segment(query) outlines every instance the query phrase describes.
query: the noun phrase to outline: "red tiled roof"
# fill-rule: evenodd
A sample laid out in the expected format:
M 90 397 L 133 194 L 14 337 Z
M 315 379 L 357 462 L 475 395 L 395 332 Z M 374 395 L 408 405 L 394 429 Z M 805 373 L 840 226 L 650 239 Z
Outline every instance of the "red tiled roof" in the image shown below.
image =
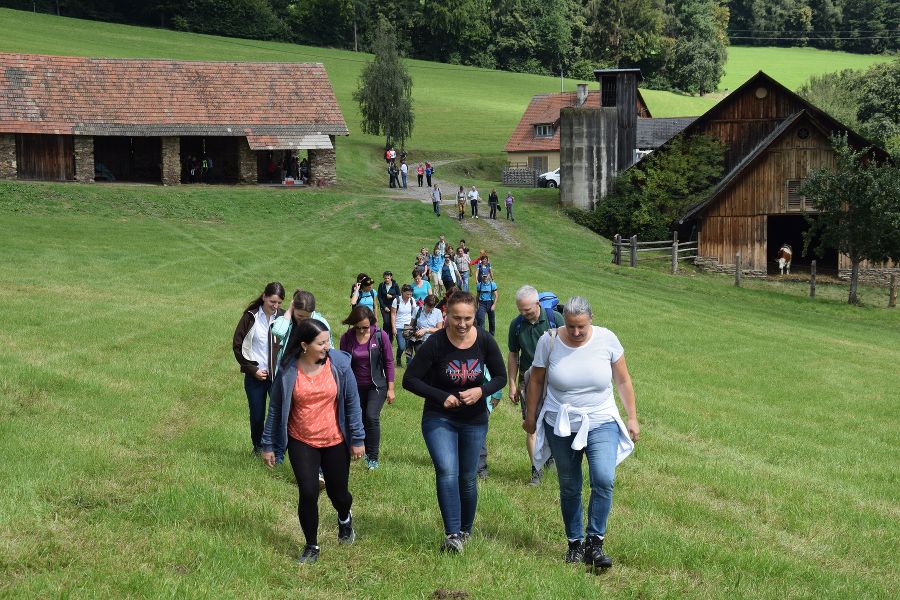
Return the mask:
M 158 136 L 163 135 L 292 135 L 315 134 L 345 135 L 349 133 L 323 65 L 316 63 L 265 63 L 207 62 L 131 59 L 103 59 L 0 53 L 0 132 L 22 133 Z
M 540 151 L 560 151 L 560 140 L 558 122 L 561 108 L 576 106 L 576 92 L 563 92 L 561 93 L 537 95 L 533 97 L 521 120 L 516 127 L 505 147 L 505 152 Z M 534 126 L 538 124 L 555 124 L 553 136 L 534 138 Z M 598 90 L 588 91 L 588 97 L 585 106 L 600 107 L 600 94 Z

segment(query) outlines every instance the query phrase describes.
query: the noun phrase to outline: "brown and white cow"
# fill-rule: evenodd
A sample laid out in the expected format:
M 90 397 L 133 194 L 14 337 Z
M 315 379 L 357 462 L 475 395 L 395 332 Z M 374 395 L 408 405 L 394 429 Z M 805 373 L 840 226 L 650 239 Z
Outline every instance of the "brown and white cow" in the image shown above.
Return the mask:
M 783 244 L 779 250 L 777 258 L 779 268 L 782 276 L 787 269 L 787 274 L 790 274 L 790 268 L 792 256 L 792 247 L 788 244 Z

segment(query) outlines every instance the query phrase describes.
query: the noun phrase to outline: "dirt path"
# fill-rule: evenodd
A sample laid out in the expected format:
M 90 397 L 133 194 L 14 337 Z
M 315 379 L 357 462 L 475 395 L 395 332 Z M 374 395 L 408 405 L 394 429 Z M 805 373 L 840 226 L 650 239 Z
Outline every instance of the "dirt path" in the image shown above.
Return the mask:
M 479 190 L 481 197 L 479 204 L 480 218 L 474 219 L 468 216 L 469 208 L 467 200 L 466 217 L 460 224 L 468 232 L 477 234 L 483 237 L 491 237 L 487 230 L 492 230 L 494 234 L 510 245 L 517 247 L 521 245 L 515 234 L 515 223 L 504 219 L 505 211 L 501 205 L 498 209 L 498 219 L 494 220 L 487 218 L 489 211 L 487 200 L 488 192 Z M 388 188 L 389 197 L 396 200 L 418 201 L 427 205 L 431 206 L 431 189 L 426 186 L 424 182 L 422 187 L 418 187 L 416 175 L 413 167 L 410 171 L 406 190 L 402 188 L 396 189 Z M 431 184 L 437 184 L 442 191 L 441 216 L 453 219 L 457 218 L 456 193 L 462 183 L 433 176 Z M 434 161 L 435 170 L 439 172 L 441 166 L 466 159 Z

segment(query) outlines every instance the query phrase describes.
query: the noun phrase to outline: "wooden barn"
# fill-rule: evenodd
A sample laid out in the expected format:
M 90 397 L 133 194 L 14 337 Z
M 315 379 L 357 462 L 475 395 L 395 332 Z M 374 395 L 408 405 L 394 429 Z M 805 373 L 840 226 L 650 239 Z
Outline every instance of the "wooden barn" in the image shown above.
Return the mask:
M 834 166 L 834 154 L 828 137 L 836 133 L 847 132 L 850 144 L 856 148 L 870 146 L 869 142 L 764 73 L 759 72 L 685 129 L 683 135 L 705 134 L 720 139 L 726 147 L 724 175 L 712 192 L 704 201 L 690 208 L 680 221 L 696 228 L 699 245 L 697 264 L 706 269 L 734 272 L 736 252 L 741 254 L 742 271 L 747 275 L 763 277 L 777 271 L 776 258 L 782 244 L 789 243 L 794 249 L 794 265 L 803 269 L 815 257 L 819 270 L 849 277 L 850 258 L 833 253 L 823 258 L 803 255 L 803 234 L 809 227 L 805 216 L 816 214 L 816 208 L 799 194 L 800 186 L 812 170 Z M 887 280 L 887 265 L 861 265 L 863 278 L 881 283 Z M 881 149 L 875 149 L 884 159 L 888 157 Z
M 283 180 L 285 167 L 297 169 L 302 161 L 311 183 L 335 182 L 335 138 L 349 133 L 322 64 L 209 62 L 130 59 L 105 59 L 0 53 L 0 179 L 20 179 L 92 182 L 96 179 L 174 184 L 190 182 L 241 183 Z

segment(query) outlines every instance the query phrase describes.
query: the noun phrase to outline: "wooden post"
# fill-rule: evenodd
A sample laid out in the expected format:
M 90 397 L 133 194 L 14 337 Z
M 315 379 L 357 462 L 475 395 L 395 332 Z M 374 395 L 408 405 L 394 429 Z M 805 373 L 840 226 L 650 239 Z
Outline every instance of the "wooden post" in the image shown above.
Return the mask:
M 738 251 L 735 256 L 735 286 L 740 287 L 741 283 L 741 255 Z
M 810 268 L 810 290 L 809 294 L 810 298 L 815 298 L 816 294 L 816 260 L 812 260 Z
M 673 232 L 673 242 L 672 249 L 671 266 L 671 270 L 672 274 L 676 274 L 678 266 L 678 249 L 679 245 L 678 240 L 678 234 L 677 230 Z
M 630 267 L 636 267 L 637 263 L 637 235 L 633 235 L 631 239 L 630 258 Z
M 897 274 L 892 272 L 890 280 L 890 288 L 888 306 L 890 308 L 895 308 L 897 303 L 897 292 L 898 288 L 897 279 Z
M 620 266 L 621 264 L 621 234 L 616 234 L 613 239 L 613 263 Z

